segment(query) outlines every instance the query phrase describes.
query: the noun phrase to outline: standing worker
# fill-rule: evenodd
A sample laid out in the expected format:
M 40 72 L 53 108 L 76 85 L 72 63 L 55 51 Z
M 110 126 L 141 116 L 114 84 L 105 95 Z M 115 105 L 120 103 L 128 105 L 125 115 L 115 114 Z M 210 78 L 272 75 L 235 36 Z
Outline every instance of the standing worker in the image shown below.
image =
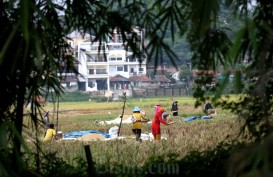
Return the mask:
M 165 125 L 167 125 L 167 122 L 162 119 L 162 115 L 165 111 L 166 110 L 162 107 L 161 106 L 158 112 L 157 111 L 152 122 L 152 133 L 154 137 L 155 142 L 156 141 L 160 141 L 161 139 L 160 124 L 161 123 Z
M 133 110 L 132 119 L 133 124 L 132 126 L 132 130 L 136 137 L 136 141 L 142 142 L 140 141 L 142 141 L 140 137 L 141 137 L 142 121 L 146 121 L 150 120 L 143 116 L 145 115 L 140 113 L 141 109 L 137 106 L 135 106 Z
M 173 114 L 173 116 L 178 116 L 178 101 L 173 101 L 171 109 L 171 111 Z
M 45 115 L 43 120 L 44 122 L 45 128 L 48 129 L 50 124 L 49 121 L 50 123 L 49 116 L 49 111 L 47 111 Z
M 156 104 L 158 105 L 154 106 L 156 113 L 158 112 L 161 107 L 161 105 L 160 104 Z

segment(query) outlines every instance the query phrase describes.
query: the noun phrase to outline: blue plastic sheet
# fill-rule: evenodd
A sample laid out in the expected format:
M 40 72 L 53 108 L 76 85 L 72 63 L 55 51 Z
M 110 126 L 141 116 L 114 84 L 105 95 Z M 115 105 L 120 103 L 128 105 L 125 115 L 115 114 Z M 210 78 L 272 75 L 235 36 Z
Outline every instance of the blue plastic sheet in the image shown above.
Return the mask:
M 86 130 L 84 131 L 77 131 L 66 133 L 63 135 L 63 138 L 78 138 L 84 135 L 93 133 L 100 134 L 107 138 L 110 138 L 110 135 L 107 133 L 103 133 L 96 130 Z
M 184 122 L 190 122 L 197 119 L 197 118 L 206 119 L 210 119 L 213 117 L 209 115 L 205 115 L 207 116 L 200 116 L 202 117 L 198 116 L 194 116 L 187 118 L 181 120 Z
M 185 122 L 190 122 L 198 118 L 198 116 L 191 116 L 193 117 L 186 118 L 181 121 Z
M 200 118 L 205 119 L 211 119 L 213 117 L 211 116 L 207 115 L 209 116 L 203 116 Z

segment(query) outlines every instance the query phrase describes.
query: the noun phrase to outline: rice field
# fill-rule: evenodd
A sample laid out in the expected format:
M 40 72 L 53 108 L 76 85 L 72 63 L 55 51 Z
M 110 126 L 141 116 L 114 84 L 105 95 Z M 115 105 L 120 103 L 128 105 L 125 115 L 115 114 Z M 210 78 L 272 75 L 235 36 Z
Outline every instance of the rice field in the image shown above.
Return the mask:
M 153 156 L 160 156 L 167 159 L 171 153 L 175 154 L 175 158 L 180 159 L 189 152 L 195 150 L 201 151 L 216 147 L 218 143 L 236 138 L 240 128 L 240 123 L 236 117 L 227 111 L 225 111 L 220 108 L 216 108 L 217 115 L 210 119 L 198 119 L 191 122 L 183 122 L 182 119 L 195 115 L 203 115 L 202 107 L 194 107 L 195 100 L 190 97 L 180 97 L 174 99 L 178 100 L 179 110 L 179 116 L 171 118 L 177 123 L 170 125 L 161 125 L 162 136 L 167 139 L 159 142 L 148 141 L 136 142 L 131 128 L 131 124 L 122 124 L 120 135 L 126 139 L 106 141 L 92 141 L 86 142 L 70 140 L 62 141 L 55 141 L 47 143 L 42 143 L 42 149 L 46 152 L 57 152 L 57 156 L 62 158 L 69 163 L 73 164 L 75 158 L 81 158 L 85 159 L 84 145 L 89 145 L 92 153 L 93 161 L 97 164 L 105 164 L 110 166 L 114 164 L 127 164 L 131 166 L 135 166 L 144 165 L 147 160 Z M 112 120 L 121 115 L 124 102 L 108 102 L 104 103 L 84 102 L 73 103 L 59 103 L 57 112 L 57 105 L 49 103 L 44 108 L 45 111 L 49 111 L 50 121 L 56 125 L 58 117 L 58 125 L 57 129 L 65 133 L 84 130 L 96 130 L 104 133 L 108 133 L 109 129 L 116 125 L 110 125 L 106 124 L 102 125 L 96 123 L 96 121 L 107 120 Z M 138 106 L 145 110 L 147 119 L 152 120 L 155 112 L 153 107 L 157 104 L 161 104 L 169 113 L 172 102 L 169 98 L 143 98 L 141 99 L 128 99 L 125 103 L 124 115 L 130 115 L 134 106 Z M 25 118 L 26 132 L 32 132 L 25 135 L 26 139 L 33 139 L 35 133 L 29 130 L 31 126 L 29 120 Z M 142 133 L 151 133 L 151 124 L 143 123 Z M 45 129 L 42 126 L 39 133 L 41 140 Z

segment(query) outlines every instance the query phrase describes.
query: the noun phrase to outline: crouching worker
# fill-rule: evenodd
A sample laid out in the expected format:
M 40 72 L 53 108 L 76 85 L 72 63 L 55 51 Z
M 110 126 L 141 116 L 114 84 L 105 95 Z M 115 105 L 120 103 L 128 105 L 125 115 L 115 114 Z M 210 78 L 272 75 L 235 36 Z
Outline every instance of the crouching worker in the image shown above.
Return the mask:
M 204 112 L 208 117 L 208 115 L 212 115 L 216 114 L 216 113 L 215 109 L 214 109 L 209 101 L 206 101 L 206 104 L 204 106 Z
M 132 119 L 132 130 L 136 137 L 136 141 L 137 141 L 141 142 L 141 138 L 139 137 L 141 137 L 142 121 L 146 121 L 150 120 L 143 116 L 145 115 L 140 113 L 141 109 L 137 106 L 135 106 L 133 110 Z
M 50 141 L 54 138 L 56 134 L 56 130 L 54 128 L 54 124 L 51 123 L 49 126 L 49 128 L 47 130 L 44 138 L 43 141 Z
M 168 123 L 166 124 L 171 124 L 175 123 L 170 116 L 170 114 L 165 111 L 165 112 L 162 113 L 162 119 L 166 122 Z

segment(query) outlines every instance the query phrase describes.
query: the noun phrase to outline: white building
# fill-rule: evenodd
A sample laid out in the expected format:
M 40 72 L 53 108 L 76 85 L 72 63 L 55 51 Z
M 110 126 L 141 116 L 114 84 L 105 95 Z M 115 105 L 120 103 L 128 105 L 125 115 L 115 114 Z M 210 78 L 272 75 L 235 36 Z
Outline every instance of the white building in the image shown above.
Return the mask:
M 114 33 L 111 40 L 107 42 L 94 42 L 86 41 L 79 43 L 78 48 L 78 55 L 77 57 L 79 61 L 78 70 L 81 75 L 79 78 L 79 90 L 88 91 L 106 90 L 110 90 L 110 77 L 118 75 L 128 78 L 133 75 L 146 75 L 146 60 L 143 58 L 141 58 L 142 62 L 140 66 L 139 59 L 132 56 L 132 52 L 125 50 L 119 34 Z M 139 33 L 141 39 L 143 34 Z M 123 88 L 121 85 L 116 88 Z
M 85 34 L 79 31 L 73 31 L 66 36 L 66 41 L 67 39 L 68 44 L 70 44 L 72 50 L 70 51 L 73 56 L 77 57 L 78 45 L 78 44 L 83 42 L 87 40 L 90 40 L 91 36 L 89 34 L 85 33 Z M 62 76 L 61 84 L 65 89 L 67 91 L 77 91 L 78 89 L 78 77 L 71 71 L 64 70 L 62 73 L 59 73 L 57 74 Z M 75 67 L 78 67 L 78 65 L 76 62 Z

